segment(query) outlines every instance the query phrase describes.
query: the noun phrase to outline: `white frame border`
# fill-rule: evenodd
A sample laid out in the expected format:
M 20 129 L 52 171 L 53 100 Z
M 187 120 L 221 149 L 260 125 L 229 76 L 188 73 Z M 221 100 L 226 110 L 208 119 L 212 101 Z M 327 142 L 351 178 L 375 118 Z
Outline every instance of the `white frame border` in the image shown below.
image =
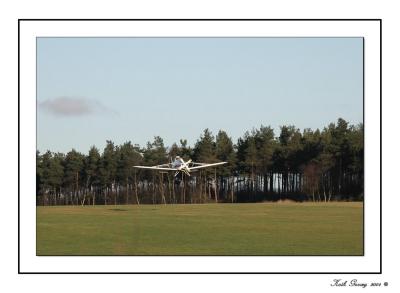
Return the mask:
M 126 272 L 217 272 L 308 273 L 379 273 L 381 269 L 381 182 L 374 179 L 380 177 L 380 130 L 381 124 L 380 103 L 381 99 L 380 68 L 380 22 L 371 20 L 332 20 L 328 21 L 314 20 L 256 20 L 243 21 L 239 20 L 219 21 L 152 21 L 148 20 L 124 21 L 101 20 L 91 21 L 67 21 L 23 20 L 19 22 L 20 68 L 20 204 L 20 231 L 19 272 Z M 154 257 L 133 256 L 125 257 L 36 257 L 36 202 L 31 190 L 35 187 L 36 167 L 36 62 L 36 37 L 54 37 L 56 36 L 109 37 L 113 36 L 148 37 L 205 37 L 332 37 L 364 37 L 364 93 L 365 159 L 364 244 L 365 256 L 340 256 L 318 257 L 314 256 L 304 257 L 297 256 L 229 257 L 225 256 L 217 257 Z

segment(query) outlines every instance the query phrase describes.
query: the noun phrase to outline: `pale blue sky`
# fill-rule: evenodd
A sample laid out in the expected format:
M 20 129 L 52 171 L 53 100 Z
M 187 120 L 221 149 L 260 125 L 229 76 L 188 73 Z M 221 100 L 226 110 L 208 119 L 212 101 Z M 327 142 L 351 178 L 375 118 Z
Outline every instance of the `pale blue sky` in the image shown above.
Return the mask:
M 353 124 L 363 122 L 362 102 L 363 38 L 37 38 L 37 99 L 38 105 L 37 134 L 37 146 L 40 151 L 68 152 L 73 148 L 86 154 L 92 144 L 103 150 L 107 138 L 119 145 L 128 140 L 143 146 L 157 135 L 161 136 L 167 146 L 184 137 L 192 146 L 206 127 L 215 134 L 222 128 L 236 141 L 245 131 L 261 125 L 270 125 L 278 136 L 280 125 L 294 125 L 299 128 L 321 128 L 341 117 Z

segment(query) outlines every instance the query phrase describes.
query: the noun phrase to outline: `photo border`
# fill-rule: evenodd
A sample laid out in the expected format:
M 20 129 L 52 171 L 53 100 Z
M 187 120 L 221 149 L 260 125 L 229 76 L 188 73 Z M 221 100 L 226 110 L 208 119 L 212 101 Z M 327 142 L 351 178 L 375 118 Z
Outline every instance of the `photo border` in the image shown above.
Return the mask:
M 18 19 L 18 274 L 356 274 L 382 274 L 382 19 Z M 380 106 L 380 164 L 380 252 L 380 272 L 21 272 L 20 267 L 20 23 L 24 21 L 378 21 L 380 30 L 379 34 L 380 44 Z M 365 120 L 364 109 L 364 98 L 365 94 L 364 89 L 365 84 L 364 79 L 364 37 L 363 39 L 363 124 Z M 365 253 L 365 233 L 364 229 L 365 221 L 365 205 L 363 200 L 363 252 L 362 257 Z M 258 255 L 271 257 L 276 256 L 294 256 L 292 255 Z M 313 255 L 297 255 L 300 256 L 315 256 Z M 317 255 L 320 256 L 334 256 L 332 255 Z M 217 255 L 204 255 L 207 256 L 219 256 Z M 200 255 L 191 255 L 195 257 Z M 239 255 L 243 257 L 248 255 Z M 181 255 L 173 255 L 176 256 L 183 256 Z

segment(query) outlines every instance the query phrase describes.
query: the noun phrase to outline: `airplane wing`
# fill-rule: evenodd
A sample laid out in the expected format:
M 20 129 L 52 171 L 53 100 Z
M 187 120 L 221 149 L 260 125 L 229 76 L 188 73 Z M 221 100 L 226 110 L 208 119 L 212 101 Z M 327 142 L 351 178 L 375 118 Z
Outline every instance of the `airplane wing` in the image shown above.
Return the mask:
M 170 164 L 166 163 L 168 164 L 164 164 L 153 166 L 151 167 L 170 167 Z
M 163 171 L 174 171 L 178 170 L 176 168 L 172 168 L 157 166 L 133 166 L 134 168 L 143 169 L 147 169 Z
M 190 171 L 199 169 L 204 168 L 216 166 L 220 165 L 227 164 L 227 162 L 219 162 L 219 163 L 203 164 L 198 166 L 192 167 L 189 168 Z
M 189 164 L 196 166 L 208 165 L 205 163 L 200 163 L 192 162 Z

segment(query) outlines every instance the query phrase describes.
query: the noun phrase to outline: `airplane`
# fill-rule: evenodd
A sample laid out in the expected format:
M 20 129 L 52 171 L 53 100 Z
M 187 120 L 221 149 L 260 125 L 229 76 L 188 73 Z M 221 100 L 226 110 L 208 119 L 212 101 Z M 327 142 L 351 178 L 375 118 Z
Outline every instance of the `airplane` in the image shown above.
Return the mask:
M 152 166 L 132 166 L 135 168 L 142 169 L 146 169 L 162 171 L 175 171 L 175 173 L 174 177 L 176 177 L 180 172 L 190 176 L 190 172 L 195 171 L 199 169 L 217 166 L 225 164 L 227 164 L 227 162 L 210 163 L 196 163 L 191 161 L 193 160 L 189 159 L 186 163 L 180 156 L 176 156 L 174 161 L 170 163 L 160 165 Z

